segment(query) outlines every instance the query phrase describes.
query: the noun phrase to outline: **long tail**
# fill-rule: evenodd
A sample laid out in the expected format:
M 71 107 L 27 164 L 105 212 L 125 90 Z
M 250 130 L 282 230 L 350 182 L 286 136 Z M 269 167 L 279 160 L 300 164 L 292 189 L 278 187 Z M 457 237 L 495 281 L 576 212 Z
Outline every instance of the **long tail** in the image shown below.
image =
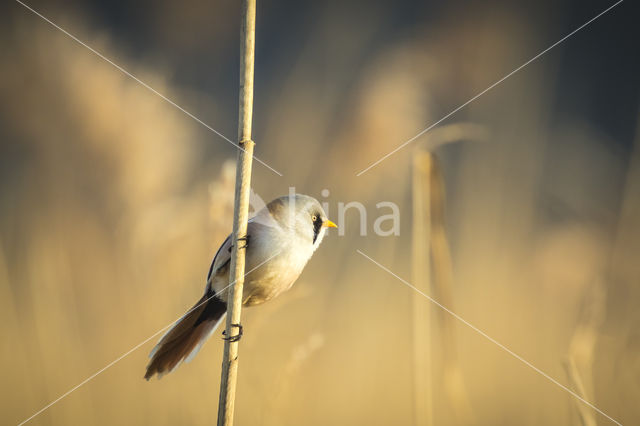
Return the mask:
M 157 373 L 159 378 L 175 369 L 183 361 L 188 362 L 195 356 L 201 347 L 214 331 L 226 314 L 226 303 L 211 294 L 205 294 L 160 340 L 149 355 L 151 359 L 147 367 L 144 378 L 148 380 Z

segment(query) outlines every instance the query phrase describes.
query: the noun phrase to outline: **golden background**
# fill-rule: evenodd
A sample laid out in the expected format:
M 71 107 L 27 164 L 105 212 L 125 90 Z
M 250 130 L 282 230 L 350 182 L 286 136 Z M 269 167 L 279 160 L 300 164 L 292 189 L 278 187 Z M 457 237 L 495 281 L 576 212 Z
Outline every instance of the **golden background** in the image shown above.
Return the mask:
M 258 2 L 255 132 L 256 156 L 284 174 L 282 178 L 254 161 L 253 190 L 266 201 L 287 193 L 290 186 L 330 204 L 329 217 L 336 221 L 338 202 L 362 201 L 367 207 L 367 236 L 360 236 L 356 210 L 348 211 L 344 237 L 331 231 L 292 290 L 269 304 L 244 311 L 236 417 L 237 425 L 414 424 L 412 290 L 355 252 L 359 249 L 411 282 L 411 161 L 418 147 L 428 149 L 435 140 L 428 134 L 357 178 L 357 173 L 607 7 L 605 3 L 572 4 L 556 15 L 550 2 L 535 7 L 524 2 L 409 5 L 381 2 L 300 4 L 296 2 Z M 0 405 L 2 424 L 19 423 L 174 320 L 201 297 L 210 260 L 231 227 L 235 150 L 232 146 L 17 3 L 6 2 L 0 41 L 0 328 L 2 335 Z M 573 387 L 562 363 L 572 354 L 584 383 L 585 398 L 625 425 L 640 424 L 640 265 L 640 144 L 636 126 L 638 111 L 637 46 L 633 49 L 629 5 L 623 4 L 441 124 L 449 129 L 472 124 L 483 134 L 435 148 L 445 180 L 447 229 L 453 263 L 452 310 L 563 384 Z M 34 8 L 231 139 L 236 139 L 238 31 L 239 11 L 235 2 L 196 1 L 97 6 L 76 2 L 31 2 Z M 438 307 L 423 299 L 432 316 L 432 414 L 435 424 L 521 425 L 580 425 L 579 401 L 458 321 L 453 331 L 464 398 L 456 401 L 447 390 L 442 316 Z M 31 425 L 108 424 L 212 424 L 216 418 L 222 346 L 218 330 L 195 359 L 159 381 L 141 379 L 154 338 L 32 420 Z M 393 201 L 401 207 L 400 236 L 380 237 L 372 232 L 379 201 Z M 594 108 L 610 118 L 595 122 L 581 105 L 598 103 L 606 89 L 609 102 Z M 610 424 L 606 418 L 590 410 L 598 424 Z M 628 55 L 602 55 L 628 47 Z M 602 70 L 591 75 L 575 64 Z M 595 80 L 601 89 L 581 92 Z

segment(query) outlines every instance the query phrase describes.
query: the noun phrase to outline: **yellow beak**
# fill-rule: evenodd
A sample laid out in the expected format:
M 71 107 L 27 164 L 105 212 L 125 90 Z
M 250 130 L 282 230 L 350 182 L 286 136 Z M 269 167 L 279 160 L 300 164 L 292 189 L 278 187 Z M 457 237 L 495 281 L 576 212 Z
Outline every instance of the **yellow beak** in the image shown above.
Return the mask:
M 323 226 L 330 228 L 337 228 L 337 225 L 333 222 L 329 220 L 326 220 L 323 224 Z

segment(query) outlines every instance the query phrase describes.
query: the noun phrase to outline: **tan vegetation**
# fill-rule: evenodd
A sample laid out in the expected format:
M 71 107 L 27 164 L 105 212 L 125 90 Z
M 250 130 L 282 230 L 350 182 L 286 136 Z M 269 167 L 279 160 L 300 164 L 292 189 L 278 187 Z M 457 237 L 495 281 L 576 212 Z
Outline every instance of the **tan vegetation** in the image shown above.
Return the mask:
M 0 118 L 2 160 L 0 187 L 0 330 L 2 335 L 0 408 L 2 423 L 15 425 L 182 314 L 201 294 L 210 259 L 231 228 L 234 175 L 232 146 L 42 21 L 19 10 L 11 24 L 0 28 Z M 274 80 L 256 80 L 256 122 L 254 133 L 260 158 L 285 174 L 281 178 L 256 163 L 253 188 L 265 201 L 286 193 L 290 185 L 314 197 L 328 187 L 331 202 L 358 200 L 371 207 L 383 200 L 395 201 L 402 210 L 400 237 L 359 236 L 357 215 L 346 215 L 346 236 L 329 235 L 293 289 L 267 306 L 245 310 L 235 424 L 244 425 L 410 424 L 414 421 L 413 292 L 357 255 L 354 250 L 363 249 L 407 280 L 411 279 L 411 148 L 402 150 L 359 178 L 354 174 L 508 72 L 544 45 L 526 16 L 481 8 L 444 16 L 424 30 L 380 44 L 362 60 L 386 12 L 372 7 L 358 29 L 334 5 L 308 23 L 301 50 L 272 52 L 283 65 L 267 70 Z M 446 287 L 433 293 L 453 302 L 456 312 L 564 384 L 583 387 L 584 396 L 624 425 L 640 424 L 639 268 L 640 190 L 638 144 L 632 162 L 619 143 L 577 117 L 550 118 L 558 56 L 549 56 L 465 108 L 452 122 L 476 123 L 483 130 L 473 141 L 445 134 L 432 150 L 439 157 L 446 194 Z M 545 425 L 588 424 L 572 397 L 470 330 L 442 318 L 431 336 L 432 413 L 435 424 L 461 424 L 459 413 L 452 411 L 451 393 L 439 388 L 447 365 L 453 362 L 475 425 Z M 36 418 L 32 424 L 214 424 L 223 343 L 218 332 L 203 348 L 199 356 L 170 377 L 148 383 L 142 379 L 151 341 Z M 152 57 L 134 57 L 122 39 L 98 31 L 80 16 L 72 20 L 52 6 L 48 12 L 74 33 L 228 136 L 235 134 L 235 109 L 229 98 L 175 82 L 171 67 Z M 161 35 L 189 51 L 199 38 L 181 32 L 191 11 L 168 17 L 162 12 Z M 217 37 L 211 56 L 222 62 L 238 27 L 194 19 Z M 221 8 L 215 22 L 237 21 L 234 9 Z M 569 355 L 574 360 L 568 376 L 563 363 Z M 602 416 L 595 415 L 596 424 L 608 424 Z

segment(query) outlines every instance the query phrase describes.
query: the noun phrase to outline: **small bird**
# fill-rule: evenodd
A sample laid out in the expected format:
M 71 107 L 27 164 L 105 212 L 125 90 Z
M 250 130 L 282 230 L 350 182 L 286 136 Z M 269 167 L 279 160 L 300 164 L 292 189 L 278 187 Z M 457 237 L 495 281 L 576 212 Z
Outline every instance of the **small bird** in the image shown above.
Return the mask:
M 289 289 L 299 276 L 308 261 L 323 239 L 327 228 L 337 226 L 327 218 L 319 202 L 310 196 L 295 194 L 277 198 L 270 202 L 248 221 L 247 236 L 239 242 L 246 249 L 245 278 L 243 290 L 243 306 L 253 306 L 267 301 Z M 173 370 L 183 361 L 189 362 L 226 316 L 232 243 L 230 235 L 217 251 L 208 273 L 205 292 L 201 299 L 163 336 L 149 355 L 151 359 L 146 369 L 145 379 L 149 380 L 155 373 L 159 377 Z

